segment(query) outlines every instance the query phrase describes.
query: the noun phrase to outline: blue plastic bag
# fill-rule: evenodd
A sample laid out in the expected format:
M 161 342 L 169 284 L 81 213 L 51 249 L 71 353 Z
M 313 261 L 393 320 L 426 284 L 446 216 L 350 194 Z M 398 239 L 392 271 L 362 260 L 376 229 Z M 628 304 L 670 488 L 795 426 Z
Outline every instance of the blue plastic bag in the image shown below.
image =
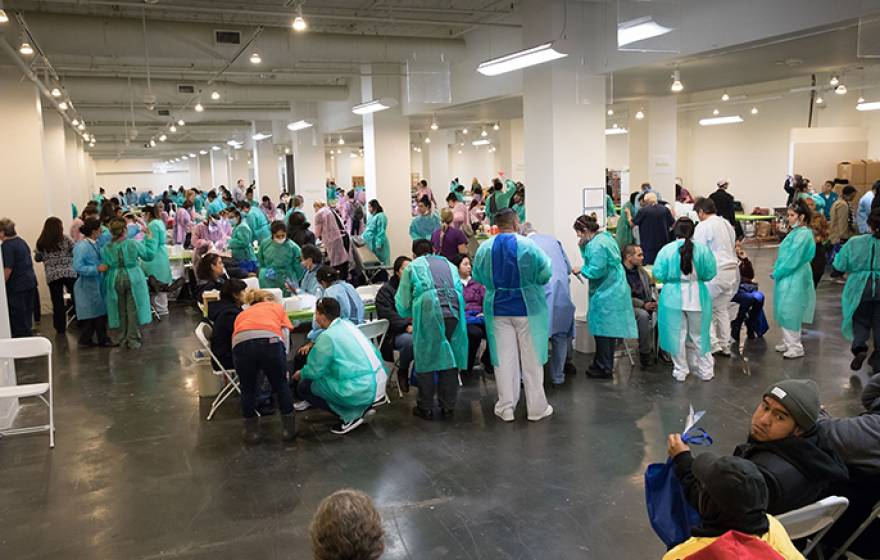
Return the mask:
M 699 524 L 701 519 L 697 511 L 688 504 L 677 476 L 671 458 L 665 464 L 658 463 L 649 465 L 645 474 L 645 492 L 649 520 L 655 532 L 669 549 L 689 539 L 691 535 L 691 528 Z

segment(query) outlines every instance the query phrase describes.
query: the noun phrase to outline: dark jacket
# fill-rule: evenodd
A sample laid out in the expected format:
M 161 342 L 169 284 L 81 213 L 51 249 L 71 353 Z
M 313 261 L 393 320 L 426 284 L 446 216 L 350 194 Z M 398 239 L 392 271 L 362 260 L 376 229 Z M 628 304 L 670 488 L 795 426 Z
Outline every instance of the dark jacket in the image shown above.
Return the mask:
M 288 224 L 287 229 L 287 237 L 292 240 L 301 248 L 307 244 L 316 245 L 316 236 L 308 227 L 308 223 L 303 227 L 296 228 Z
M 655 301 L 653 294 L 653 284 L 646 270 L 643 266 L 637 267 L 638 278 L 642 291 L 647 295 L 647 299 L 641 299 L 636 297 L 634 287 L 630 284 L 632 295 L 632 303 L 634 308 L 644 308 L 646 303 Z M 630 280 L 628 273 L 626 276 L 628 284 Z M 625 274 L 629 270 L 625 267 L 624 267 Z
M 737 223 L 735 218 L 734 197 L 725 190 L 720 188 L 713 193 L 709 197 L 715 203 L 717 215 L 727 220 L 732 226 L 736 227 Z
M 224 300 L 210 302 L 208 306 L 208 318 L 213 328 L 213 333 L 210 342 L 211 350 L 224 369 L 234 369 L 232 347 L 232 339 L 235 320 L 242 309 L 235 303 Z M 211 363 L 215 370 L 219 369 L 216 363 Z
M 747 442 L 736 447 L 734 455 L 747 459 L 756 464 L 763 475 L 769 489 L 769 504 L 766 512 L 772 515 L 778 515 L 810 504 L 829 495 L 829 488 L 832 484 L 846 481 L 849 477 L 848 470 L 842 459 L 821 431 L 815 429 L 799 437 L 794 436 L 771 442 L 759 442 L 751 439 Z
M 819 429 L 842 458 L 849 468 L 862 474 L 880 478 L 880 374 L 874 374 L 863 390 L 861 400 L 866 412 L 857 417 L 835 418 L 825 416 L 819 417 Z
M 375 301 L 377 315 L 381 319 L 386 319 L 390 322 L 389 327 L 380 350 L 384 360 L 389 361 L 393 361 L 393 341 L 396 336 L 403 333 L 412 322 L 411 318 L 404 318 L 398 314 L 395 304 L 395 298 L 399 283 L 399 278 L 393 275 L 392 278 L 381 287 L 376 296 Z

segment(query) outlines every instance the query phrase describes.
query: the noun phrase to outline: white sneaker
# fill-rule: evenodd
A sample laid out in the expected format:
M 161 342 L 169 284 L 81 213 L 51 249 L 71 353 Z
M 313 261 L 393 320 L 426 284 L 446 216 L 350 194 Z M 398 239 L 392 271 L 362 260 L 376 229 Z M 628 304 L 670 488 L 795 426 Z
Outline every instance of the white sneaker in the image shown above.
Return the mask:
M 801 349 L 788 349 L 782 356 L 786 359 L 795 359 L 803 357 L 806 353 Z
M 698 375 L 699 379 L 705 382 L 711 381 L 715 376 L 714 371 L 712 374 L 711 372 L 708 376 L 704 376 Z
M 336 427 L 331 429 L 330 431 L 335 434 L 341 435 L 346 434 L 350 432 L 358 427 L 364 423 L 364 418 L 360 417 L 348 423 L 341 423 Z
M 541 420 L 552 415 L 554 411 L 553 407 L 549 403 L 544 412 L 538 416 L 532 417 L 534 416 L 529 416 L 528 419 L 530 421 L 536 422 Z
M 717 354 L 719 353 L 729 358 L 732 354 L 731 350 L 729 346 L 720 346 L 714 349 L 713 349 L 711 353 L 713 354 Z
M 677 372 L 673 372 L 673 377 L 676 381 L 681 382 L 685 382 L 687 377 L 689 373 L 687 372 L 681 373 Z
M 788 346 L 784 344 L 779 344 L 774 347 L 775 351 L 783 353 L 787 351 L 788 350 Z
M 311 404 L 307 401 L 305 400 L 301 400 L 303 401 L 295 401 L 293 406 L 295 411 L 301 412 L 311 408 Z
M 498 418 L 505 422 L 514 422 L 514 415 L 513 410 L 509 409 L 503 410 L 500 414 L 496 408 L 495 414 Z

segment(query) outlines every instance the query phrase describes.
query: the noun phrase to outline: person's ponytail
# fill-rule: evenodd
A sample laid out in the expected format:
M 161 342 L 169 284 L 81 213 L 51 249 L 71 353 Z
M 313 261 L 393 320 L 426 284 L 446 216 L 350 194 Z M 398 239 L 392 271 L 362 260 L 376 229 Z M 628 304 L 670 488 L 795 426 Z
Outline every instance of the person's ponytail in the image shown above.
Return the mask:
M 685 241 L 679 249 L 680 259 L 680 271 L 686 276 L 691 274 L 694 270 L 693 263 L 694 244 L 691 238 L 694 232 L 695 225 L 688 217 L 680 217 L 673 226 L 673 234 L 678 239 L 682 239 Z
M 874 237 L 880 239 L 880 209 L 873 209 L 870 214 L 867 221 L 870 228 Z

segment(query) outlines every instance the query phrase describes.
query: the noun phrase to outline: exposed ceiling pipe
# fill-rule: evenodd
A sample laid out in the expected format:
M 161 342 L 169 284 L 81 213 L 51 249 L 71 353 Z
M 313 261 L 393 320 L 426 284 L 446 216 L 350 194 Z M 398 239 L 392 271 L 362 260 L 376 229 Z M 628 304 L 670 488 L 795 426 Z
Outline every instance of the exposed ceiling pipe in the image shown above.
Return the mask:
M 294 79 L 303 76 L 358 77 L 370 77 L 381 76 L 406 77 L 406 72 L 378 71 L 365 71 L 362 63 L 331 63 L 337 65 L 335 68 L 331 65 L 320 61 L 304 60 L 300 64 L 322 65 L 320 68 L 273 68 L 268 70 L 248 72 L 227 70 L 223 75 L 226 79 L 223 84 L 234 78 L 255 79 L 254 85 L 265 85 L 267 74 L 271 75 L 273 80 L 272 85 L 299 85 L 295 83 L 284 84 L 284 80 L 288 78 Z M 67 76 L 75 76 L 121 78 L 145 78 L 146 74 L 139 65 L 113 64 L 99 64 L 92 63 L 83 65 L 65 64 L 56 66 L 57 71 Z M 217 73 L 212 69 L 201 69 L 189 67 L 151 66 L 151 75 L 162 79 L 182 81 L 194 81 L 196 77 L 209 77 Z
M 261 16 L 277 22 L 263 25 L 278 27 L 289 27 L 288 19 L 291 15 L 291 11 L 262 10 L 250 8 L 244 9 L 191 6 L 181 6 L 157 3 L 151 4 L 110 0 L 42 0 L 39 5 L 106 6 L 117 10 L 128 8 L 154 12 L 202 14 L 218 16 Z M 409 25 L 420 25 L 450 27 L 460 26 L 471 27 L 495 27 L 513 29 L 523 28 L 521 24 L 504 22 L 485 22 L 438 20 L 416 18 L 382 17 L 358 15 L 324 14 L 310 11 L 306 16 L 310 20 L 347 21 Z M 217 23 L 229 23 L 228 18 L 217 18 Z M 19 4 L 17 1 L 10 4 Z

